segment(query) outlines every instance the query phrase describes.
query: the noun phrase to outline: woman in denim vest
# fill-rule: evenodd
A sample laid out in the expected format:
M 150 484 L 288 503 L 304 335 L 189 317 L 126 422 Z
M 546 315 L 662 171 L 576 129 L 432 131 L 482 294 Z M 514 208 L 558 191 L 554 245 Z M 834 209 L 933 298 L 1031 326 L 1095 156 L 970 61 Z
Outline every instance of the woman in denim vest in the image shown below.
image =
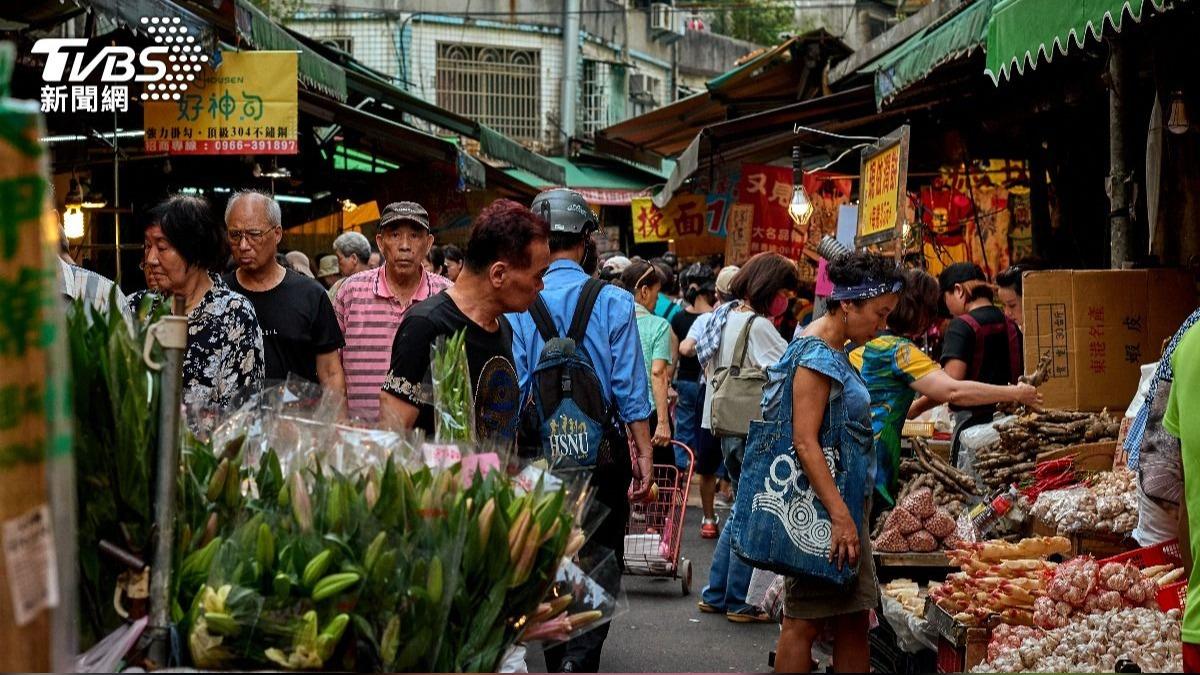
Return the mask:
M 783 626 L 777 648 L 776 669 L 781 672 L 809 672 L 812 668 L 811 650 L 813 642 L 829 627 L 833 634 L 833 665 L 838 672 L 869 672 L 868 611 L 878 605 L 879 595 L 866 523 L 874 474 L 869 394 L 861 376 L 848 360 L 846 348 L 866 343 L 886 327 L 887 316 L 895 308 L 904 279 L 892 263 L 873 254 L 853 253 L 830 263 L 829 275 L 835 286 L 826 315 L 810 324 L 771 371 L 764 395 L 764 418 L 791 419 L 792 442 L 800 466 L 832 522 L 828 557 L 839 566 L 857 566 L 857 575 L 849 587 L 834 586 L 809 577 L 788 577 Z M 836 447 L 849 470 L 847 478 L 865 482 L 845 491 L 865 496 L 864 503 L 849 506 L 843 499 L 822 451 L 827 446 Z

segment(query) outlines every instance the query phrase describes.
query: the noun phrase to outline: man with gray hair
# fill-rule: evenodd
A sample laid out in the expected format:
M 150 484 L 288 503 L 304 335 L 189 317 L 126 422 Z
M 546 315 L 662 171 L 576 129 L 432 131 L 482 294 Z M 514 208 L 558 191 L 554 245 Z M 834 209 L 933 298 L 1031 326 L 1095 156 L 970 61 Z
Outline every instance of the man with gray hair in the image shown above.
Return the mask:
M 330 300 L 335 300 L 344 280 L 355 274 L 370 269 L 371 246 L 367 238 L 359 232 L 350 231 L 340 234 L 334 241 L 332 246 L 337 259 L 340 278 L 332 286 L 329 291 Z
M 338 351 L 345 345 L 330 299 L 319 283 L 279 264 L 275 258 L 282 236 L 281 212 L 278 203 L 269 194 L 248 190 L 235 193 L 230 197 L 225 214 L 229 244 L 238 267 L 224 277 L 231 290 L 246 296 L 254 306 L 264 338 L 265 372 L 267 380 L 283 380 L 291 373 L 320 384 L 326 389 L 345 395 L 345 379 Z

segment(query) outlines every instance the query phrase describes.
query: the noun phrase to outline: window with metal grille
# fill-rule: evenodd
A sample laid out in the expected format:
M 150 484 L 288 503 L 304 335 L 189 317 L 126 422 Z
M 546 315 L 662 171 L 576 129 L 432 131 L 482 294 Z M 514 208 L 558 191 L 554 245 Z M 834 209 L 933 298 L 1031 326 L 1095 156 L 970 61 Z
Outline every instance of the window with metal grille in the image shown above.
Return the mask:
M 579 93 L 580 97 L 577 134 L 584 138 L 590 137 L 598 130 L 608 126 L 608 105 L 607 86 L 609 75 L 608 64 L 599 61 L 584 59 L 582 63 Z
M 437 47 L 437 101 L 440 106 L 490 126 L 514 139 L 536 143 L 541 141 L 542 130 L 541 109 L 541 71 L 539 50 L 515 49 L 438 42 Z

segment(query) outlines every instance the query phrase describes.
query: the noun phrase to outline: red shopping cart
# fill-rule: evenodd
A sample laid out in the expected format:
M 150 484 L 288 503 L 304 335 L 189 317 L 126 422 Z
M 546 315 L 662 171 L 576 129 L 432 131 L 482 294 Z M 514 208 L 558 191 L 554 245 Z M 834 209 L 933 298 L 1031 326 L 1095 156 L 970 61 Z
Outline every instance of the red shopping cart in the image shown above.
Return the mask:
M 680 579 L 683 595 L 689 595 L 692 578 L 692 561 L 680 557 L 683 527 L 695 459 L 693 451 L 683 443 L 672 441 L 672 445 L 684 451 L 688 460 L 686 470 L 667 464 L 653 464 L 657 496 L 646 502 L 632 505 L 624 543 L 625 574 Z

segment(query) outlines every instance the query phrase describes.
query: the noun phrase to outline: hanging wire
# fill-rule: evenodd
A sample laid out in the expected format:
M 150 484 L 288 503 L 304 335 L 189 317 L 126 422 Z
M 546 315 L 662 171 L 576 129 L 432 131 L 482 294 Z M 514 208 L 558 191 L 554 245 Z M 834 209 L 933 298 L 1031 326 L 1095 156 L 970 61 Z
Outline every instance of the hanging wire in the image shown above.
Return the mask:
M 844 135 L 798 124 L 793 124 L 793 134 L 798 133 L 802 131 L 844 140 L 857 141 L 867 141 L 871 143 L 876 143 L 882 140 L 881 137 Z
M 860 143 L 849 148 L 842 152 L 838 157 L 823 165 L 814 169 L 808 170 L 804 170 L 808 173 L 823 171 L 835 165 L 852 152 L 870 146 L 870 143 Z

